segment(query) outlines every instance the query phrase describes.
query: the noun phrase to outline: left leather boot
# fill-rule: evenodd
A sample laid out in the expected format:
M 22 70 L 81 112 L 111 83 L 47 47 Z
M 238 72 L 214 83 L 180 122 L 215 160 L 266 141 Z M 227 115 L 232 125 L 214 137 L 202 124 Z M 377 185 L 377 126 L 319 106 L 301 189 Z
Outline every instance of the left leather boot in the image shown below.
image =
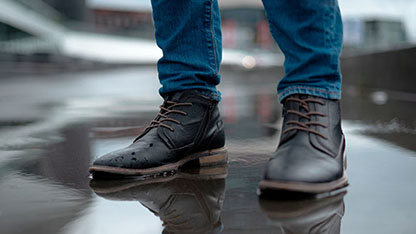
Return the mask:
M 94 177 L 105 175 L 132 176 L 140 176 L 157 175 L 176 171 L 181 167 L 189 162 L 196 162 L 198 166 L 205 166 L 222 164 L 227 163 L 227 149 L 224 145 L 225 141 L 223 125 L 218 108 L 218 102 L 194 90 L 188 90 L 174 93 L 168 96 L 156 117 L 140 136 L 137 137 L 132 144 L 125 148 L 111 152 L 95 160 L 93 164 L 89 169 Z
M 349 185 L 345 171 L 346 167 L 345 156 L 345 141 L 341 126 L 339 101 L 326 99 L 308 95 L 292 95 L 283 100 L 283 123 L 282 132 L 278 148 L 266 166 L 264 177 L 259 186 L 263 190 L 267 189 L 311 193 L 319 193 L 331 191 Z

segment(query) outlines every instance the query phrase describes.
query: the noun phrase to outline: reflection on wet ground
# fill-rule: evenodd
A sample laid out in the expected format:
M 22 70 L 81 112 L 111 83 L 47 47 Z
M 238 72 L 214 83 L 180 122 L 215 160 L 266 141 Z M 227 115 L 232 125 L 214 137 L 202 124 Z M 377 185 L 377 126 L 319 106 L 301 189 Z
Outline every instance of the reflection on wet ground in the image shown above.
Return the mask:
M 225 194 L 225 180 L 227 173 L 227 165 L 222 166 L 203 168 L 197 171 L 188 171 L 184 170 L 172 176 L 143 180 L 131 180 L 117 181 L 99 180 L 93 179 L 90 184 L 92 189 L 97 195 L 106 199 L 123 201 L 127 200 L 138 201 L 151 212 L 158 216 L 163 223 L 165 233 L 220 233 L 222 229 L 221 219 L 220 216 Z
M 346 192 L 318 199 L 305 199 L 287 200 L 283 199 L 279 200 L 274 199 L 272 200 L 260 200 L 260 205 L 262 209 L 266 214 L 272 225 L 274 226 L 283 233 L 317 233 L 340 234 L 341 222 L 345 209 L 345 207 L 343 198 Z
M 348 173 L 351 185 L 346 190 L 320 197 L 296 197 L 280 194 L 258 197 L 257 186 L 270 153 L 275 150 L 280 130 L 280 108 L 277 104 L 272 76 L 243 77 L 237 72 L 222 75 L 227 78 L 221 87 L 224 97 L 221 108 L 226 126 L 230 165 L 197 169 L 188 166 L 172 176 L 143 180 L 139 178 L 119 181 L 90 180 L 87 169 L 93 159 L 107 152 L 127 145 L 152 120 L 160 101 L 156 92 L 155 72 L 153 68 L 130 68 L 111 72 L 102 78 L 102 73 L 76 75 L 72 82 L 52 79 L 6 81 L 6 86 L 0 86 L 0 107 L 8 113 L 0 113 L 0 221 L 1 233 L 228 233 L 411 233 L 415 231 L 416 177 L 416 143 L 415 100 L 407 95 L 393 92 L 365 91 L 356 87 L 345 87 L 342 105 L 343 125 L 347 140 Z M 28 89 L 30 82 L 41 90 Z M 14 106 L 28 107 L 20 110 Z M 119 74 L 116 79 L 110 75 Z

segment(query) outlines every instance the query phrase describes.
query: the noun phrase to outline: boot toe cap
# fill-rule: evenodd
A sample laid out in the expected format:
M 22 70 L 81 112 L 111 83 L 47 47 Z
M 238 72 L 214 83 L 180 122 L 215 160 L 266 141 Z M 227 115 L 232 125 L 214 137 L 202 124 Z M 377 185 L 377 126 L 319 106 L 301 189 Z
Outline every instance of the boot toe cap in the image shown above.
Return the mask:
M 316 160 L 312 161 L 306 160 L 295 160 L 296 157 L 286 158 L 282 157 L 274 158 L 269 162 L 265 172 L 265 180 L 285 182 L 317 183 L 323 183 L 332 181 L 338 179 L 342 176 L 343 172 L 341 166 L 334 159 L 324 160 Z
M 98 158 L 93 162 L 93 166 L 98 166 L 117 167 L 125 167 L 126 161 L 128 161 L 129 157 L 125 149 L 122 150 L 118 150 L 104 155 L 99 158 Z

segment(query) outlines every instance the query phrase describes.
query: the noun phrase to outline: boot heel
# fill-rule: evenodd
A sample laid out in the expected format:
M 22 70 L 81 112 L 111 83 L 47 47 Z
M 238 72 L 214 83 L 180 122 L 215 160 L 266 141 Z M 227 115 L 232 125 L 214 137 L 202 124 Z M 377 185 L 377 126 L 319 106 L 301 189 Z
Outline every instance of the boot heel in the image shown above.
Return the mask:
M 197 160 L 200 166 L 210 166 L 215 165 L 226 164 L 228 161 L 228 153 L 227 148 L 224 147 L 224 148 L 217 149 L 204 152 Z

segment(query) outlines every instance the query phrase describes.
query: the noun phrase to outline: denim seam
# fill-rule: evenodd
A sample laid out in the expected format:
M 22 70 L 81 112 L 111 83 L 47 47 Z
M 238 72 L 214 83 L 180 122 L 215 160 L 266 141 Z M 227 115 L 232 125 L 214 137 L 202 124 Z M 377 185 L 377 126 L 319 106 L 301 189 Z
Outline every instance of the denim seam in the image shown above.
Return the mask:
M 212 26 L 213 17 L 212 10 L 213 6 L 213 2 L 211 1 L 206 5 L 205 14 L 206 32 L 206 36 L 208 51 L 208 57 L 210 61 L 210 65 L 211 65 L 215 74 L 217 73 L 217 59 L 215 49 L 214 40 L 215 40 L 214 36 L 213 25 Z
M 218 57 L 217 51 L 217 47 L 216 40 L 215 41 L 216 36 L 213 24 L 213 10 L 212 12 L 213 6 L 213 1 L 211 1 L 210 8 L 210 23 L 211 37 L 214 57 L 215 71 L 215 73 L 217 73 L 216 71 L 219 70 Z
M 332 5 L 328 6 L 323 7 L 323 11 L 325 11 L 322 22 L 324 31 L 324 39 L 323 41 L 325 45 L 332 49 L 334 54 L 340 54 L 339 53 L 335 43 L 334 33 L 335 29 L 334 21 L 336 21 L 336 17 L 334 14 L 334 8 L 336 8 L 336 6 Z M 334 58 L 333 54 L 330 54 L 330 62 L 331 62 L 330 66 L 337 64 L 339 65 L 338 57 Z

